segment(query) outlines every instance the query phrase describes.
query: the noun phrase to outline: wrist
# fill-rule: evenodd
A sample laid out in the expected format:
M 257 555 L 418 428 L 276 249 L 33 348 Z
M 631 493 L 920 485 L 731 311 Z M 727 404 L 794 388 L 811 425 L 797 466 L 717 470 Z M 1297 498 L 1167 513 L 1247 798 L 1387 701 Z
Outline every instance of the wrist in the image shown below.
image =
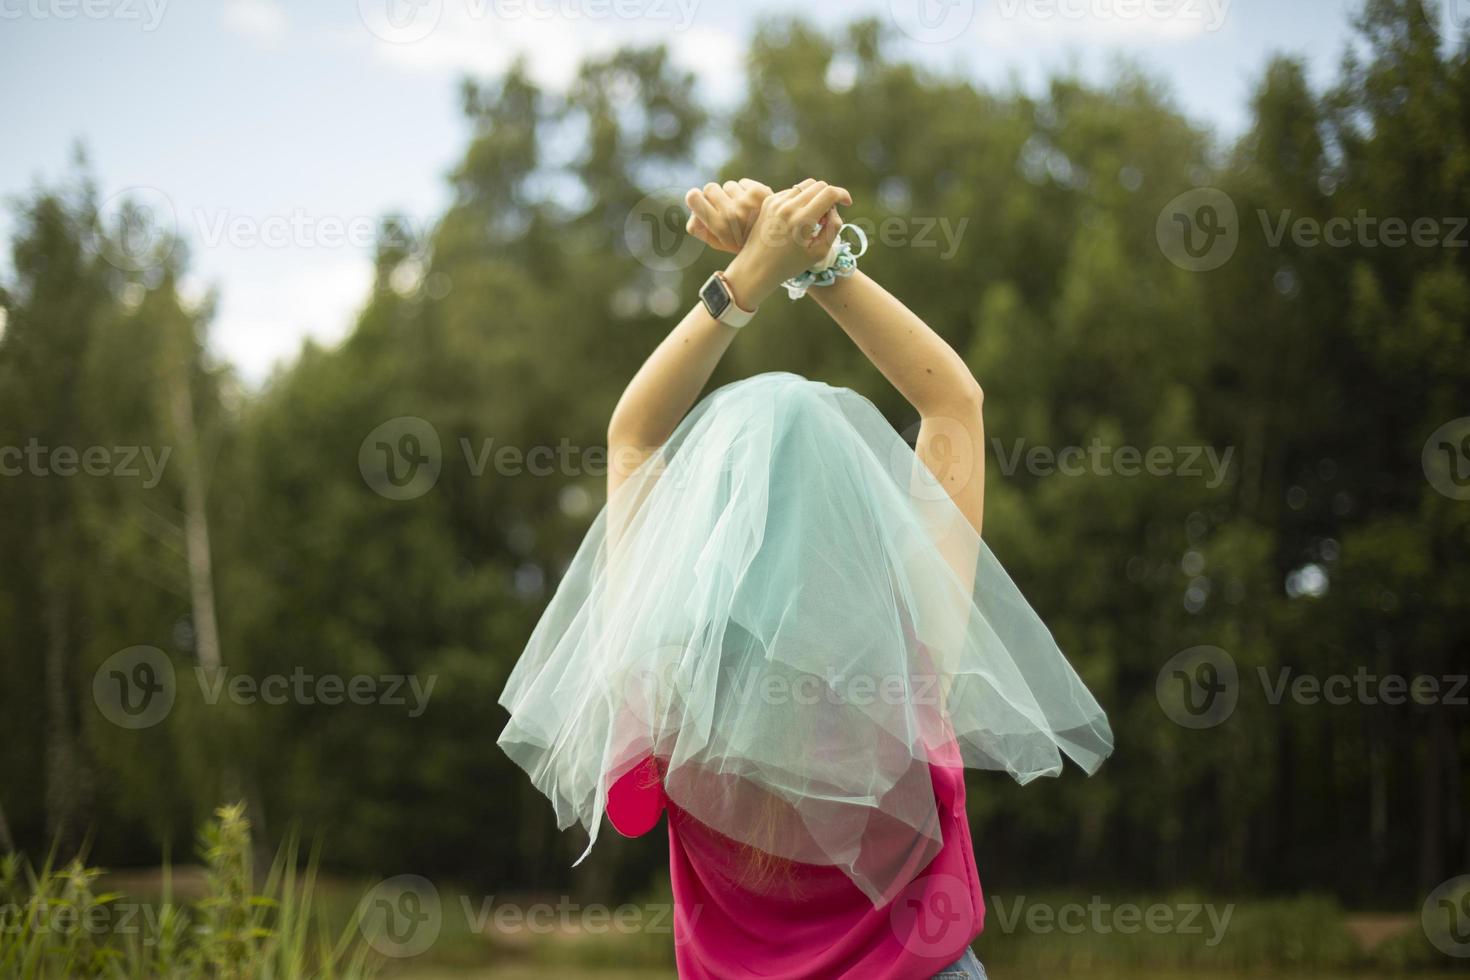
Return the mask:
M 855 288 L 855 283 L 865 274 L 855 269 L 851 275 L 837 278 L 828 285 L 818 288 L 811 289 L 807 294 L 825 306 L 841 301 Z
M 741 251 L 724 270 L 724 275 L 739 306 L 748 311 L 753 311 L 780 286 L 780 281 L 761 263 L 747 252 Z

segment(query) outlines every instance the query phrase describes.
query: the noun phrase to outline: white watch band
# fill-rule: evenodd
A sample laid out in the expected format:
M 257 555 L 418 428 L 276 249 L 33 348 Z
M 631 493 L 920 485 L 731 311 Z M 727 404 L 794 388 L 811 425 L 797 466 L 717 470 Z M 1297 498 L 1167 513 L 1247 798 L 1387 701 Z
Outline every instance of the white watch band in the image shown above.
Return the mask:
M 708 301 L 704 299 L 705 293 L 712 285 L 717 284 L 729 301 L 715 318 L 720 322 L 737 329 L 747 325 L 755 315 L 755 311 L 749 311 L 740 307 L 736 296 L 723 272 L 716 272 L 709 278 L 701 289 L 701 299 L 705 302 L 706 308 L 713 314 Z

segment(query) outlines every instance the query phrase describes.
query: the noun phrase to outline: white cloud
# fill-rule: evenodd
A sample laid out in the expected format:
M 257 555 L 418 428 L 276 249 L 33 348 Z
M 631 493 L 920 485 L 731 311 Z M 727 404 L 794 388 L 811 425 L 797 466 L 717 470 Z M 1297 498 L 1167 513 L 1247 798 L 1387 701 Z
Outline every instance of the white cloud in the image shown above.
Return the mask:
M 293 361 L 306 337 L 328 347 L 347 337 L 372 287 L 373 268 L 370 258 L 354 254 L 311 255 L 298 251 L 279 251 L 266 262 L 251 262 L 248 268 L 222 263 L 221 271 L 226 281 L 211 338 L 214 353 L 233 363 L 248 383 L 259 384 L 277 363 Z
M 599 3 L 569 0 L 419 0 L 415 8 L 413 0 L 360 0 L 360 25 L 352 32 L 355 40 L 372 44 L 378 58 L 400 69 L 451 76 L 493 74 L 505 69 L 518 55 L 525 55 L 531 75 L 539 84 L 559 90 L 570 84 L 583 60 L 629 45 L 667 43 L 676 60 L 720 88 L 723 73 L 737 72 L 744 41 L 736 34 L 696 24 L 700 0 L 609 0 Z
M 271 46 L 277 45 L 285 38 L 288 22 L 284 8 L 275 0 L 228 0 L 223 13 L 225 24 L 230 30 Z

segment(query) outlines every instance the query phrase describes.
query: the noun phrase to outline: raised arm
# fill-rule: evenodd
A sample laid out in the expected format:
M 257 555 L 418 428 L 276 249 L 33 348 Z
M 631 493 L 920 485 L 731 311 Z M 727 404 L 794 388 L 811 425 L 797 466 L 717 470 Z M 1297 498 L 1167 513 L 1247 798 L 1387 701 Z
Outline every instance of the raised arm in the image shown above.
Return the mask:
M 608 429 L 609 468 L 608 473 L 608 497 L 670 436 L 695 402 L 738 330 L 714 319 L 698 301 L 650 355 L 626 387 L 610 418 Z M 701 193 L 719 200 L 726 218 L 752 222 L 770 189 L 753 181 L 707 184 Z M 737 297 L 743 301 L 745 273 L 734 264 L 725 272 Z M 712 245 L 726 251 L 738 251 L 706 238 Z
M 920 414 L 921 422 L 915 451 L 977 532 L 982 530 L 984 510 L 984 451 L 983 396 L 981 387 L 958 354 L 921 319 L 875 281 L 859 270 L 827 287 L 814 288 L 808 292 Z
M 824 218 L 839 203 L 851 203 L 846 191 L 817 182 L 775 194 L 762 184 L 749 180 L 706 185 L 702 191 L 691 191 L 687 199 L 709 218 L 716 233 L 701 225 L 702 238 L 720 250 L 738 252 L 724 273 L 738 306 L 752 311 L 785 279 L 799 272 L 827 249 L 837 229 L 827 227 Z M 625 389 L 608 423 L 609 496 L 670 437 L 699 395 L 738 330 L 713 318 L 701 302 L 696 304 L 648 358 Z M 809 225 L 821 230 L 815 237 L 798 233 Z
M 653 351 L 624 391 L 610 419 L 607 433 L 609 454 L 608 483 L 609 497 L 672 433 L 700 393 L 737 331 L 713 319 L 700 303 L 695 305 Z

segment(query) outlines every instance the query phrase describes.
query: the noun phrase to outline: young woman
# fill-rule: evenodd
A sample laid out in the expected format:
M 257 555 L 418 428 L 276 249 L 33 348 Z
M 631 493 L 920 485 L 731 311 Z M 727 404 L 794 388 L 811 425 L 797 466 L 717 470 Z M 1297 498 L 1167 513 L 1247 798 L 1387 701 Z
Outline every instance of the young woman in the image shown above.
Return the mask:
M 609 501 L 570 567 L 501 697 L 512 718 L 499 742 L 555 805 L 561 827 L 580 821 L 595 841 L 603 813 L 625 835 L 645 834 L 667 812 L 680 977 L 896 980 L 985 976 L 969 945 L 982 929 L 984 907 L 965 814 L 964 767 L 1003 769 L 1022 781 L 1059 772 L 1063 753 L 1091 773 L 1112 749 L 1106 718 L 980 538 L 984 509 L 982 389 L 956 353 L 911 311 L 855 266 L 836 208 L 852 204 L 846 190 L 812 179 L 778 192 L 743 179 L 689 192 L 690 233 L 735 257 L 640 368 L 609 421 Z M 922 416 L 912 451 L 863 397 L 788 374 L 761 375 L 695 400 L 739 331 L 784 282 L 829 267 L 808 292 Z

